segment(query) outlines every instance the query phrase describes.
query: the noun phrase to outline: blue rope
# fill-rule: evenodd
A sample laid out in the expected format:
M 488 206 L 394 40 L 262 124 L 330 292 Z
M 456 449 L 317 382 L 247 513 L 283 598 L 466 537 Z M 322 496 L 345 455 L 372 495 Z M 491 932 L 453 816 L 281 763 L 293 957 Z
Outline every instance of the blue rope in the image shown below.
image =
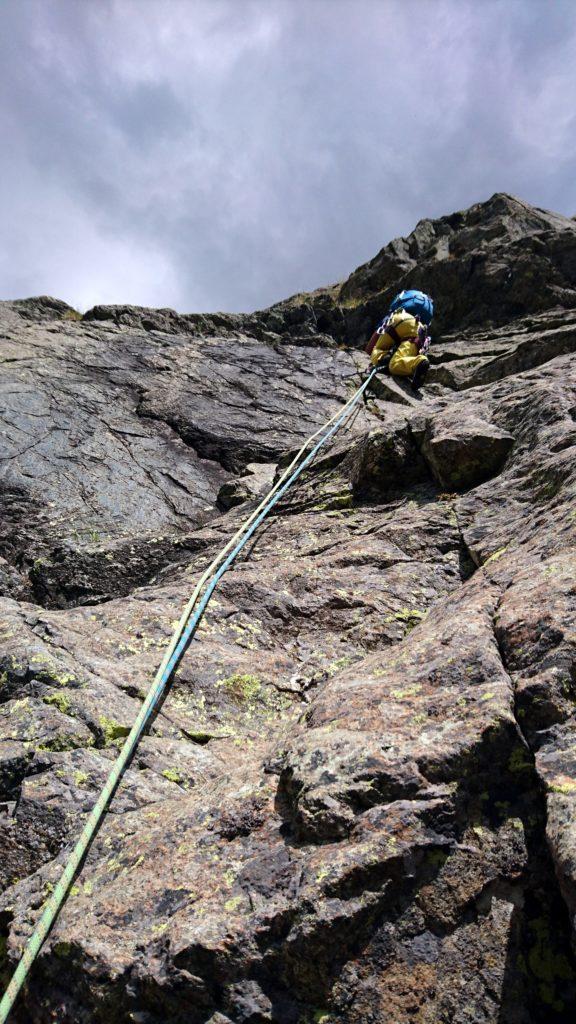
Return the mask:
M 61 876 L 46 903 L 40 918 L 22 953 L 18 964 L 0 1003 L 0 1024 L 4 1024 L 36 958 L 66 899 L 72 883 L 92 842 L 96 832 L 142 734 L 168 682 L 192 639 L 213 592 L 221 578 L 273 507 L 309 464 L 326 441 L 335 434 L 367 388 L 376 370 L 374 369 L 342 411 L 330 429 L 326 432 L 278 490 L 272 496 L 208 583 L 196 610 L 189 620 L 164 668 L 159 672 L 157 686 L 152 685 L 120 753 L 68 859 Z
M 151 704 L 149 713 L 140 730 L 141 735 L 171 676 L 178 666 L 194 635 L 211 597 L 222 576 L 228 570 L 248 541 L 280 499 L 312 461 L 323 445 L 334 435 L 351 412 L 367 388 L 376 372 L 375 367 L 358 390 L 351 403 L 334 423 L 330 429 L 316 444 L 307 456 L 270 500 L 225 560 L 209 582 L 197 609 L 189 621 L 172 656 L 166 665 L 158 684 L 157 692 Z

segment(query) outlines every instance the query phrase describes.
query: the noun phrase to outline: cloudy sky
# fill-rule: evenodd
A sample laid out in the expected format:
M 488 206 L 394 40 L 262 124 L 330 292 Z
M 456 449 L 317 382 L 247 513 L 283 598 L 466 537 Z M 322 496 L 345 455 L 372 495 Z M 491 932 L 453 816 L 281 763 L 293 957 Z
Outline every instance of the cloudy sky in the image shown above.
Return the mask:
M 442 215 L 504 190 L 569 215 L 576 214 L 576 2 L 570 0 L 134 0 L 4 0 L 0 5 L 0 211 L 0 298 L 50 293 L 82 309 L 101 302 L 170 306 L 183 310 L 248 310 L 342 278 L 394 236 L 407 233 L 421 217 Z

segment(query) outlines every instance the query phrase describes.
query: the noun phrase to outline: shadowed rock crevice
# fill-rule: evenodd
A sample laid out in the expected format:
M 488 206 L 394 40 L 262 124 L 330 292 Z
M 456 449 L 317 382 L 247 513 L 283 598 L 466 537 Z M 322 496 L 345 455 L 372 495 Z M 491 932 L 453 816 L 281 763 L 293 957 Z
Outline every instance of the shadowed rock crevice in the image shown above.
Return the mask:
M 472 577 L 479 567 L 475 561 L 469 547 L 463 530 L 461 527 L 457 512 L 454 512 L 459 535 L 459 567 L 461 580 L 464 582 Z

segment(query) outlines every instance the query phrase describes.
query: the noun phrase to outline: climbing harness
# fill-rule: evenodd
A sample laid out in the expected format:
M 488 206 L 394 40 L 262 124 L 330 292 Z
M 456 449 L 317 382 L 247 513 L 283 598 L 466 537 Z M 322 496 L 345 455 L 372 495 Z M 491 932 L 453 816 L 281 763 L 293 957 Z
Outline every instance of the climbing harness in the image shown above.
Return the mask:
M 201 576 L 175 630 L 164 657 L 138 715 L 75 845 L 36 926 L 25 947 L 15 971 L 0 1003 L 0 1024 L 4 1024 L 25 981 L 32 965 L 55 921 L 110 802 L 133 755 L 144 730 L 195 633 L 212 594 L 221 578 L 275 505 L 312 461 L 322 446 L 337 432 L 364 394 L 376 372 L 374 368 L 349 400 L 306 440 L 276 483 L 213 560 Z M 314 442 L 312 449 L 305 455 L 307 449 Z

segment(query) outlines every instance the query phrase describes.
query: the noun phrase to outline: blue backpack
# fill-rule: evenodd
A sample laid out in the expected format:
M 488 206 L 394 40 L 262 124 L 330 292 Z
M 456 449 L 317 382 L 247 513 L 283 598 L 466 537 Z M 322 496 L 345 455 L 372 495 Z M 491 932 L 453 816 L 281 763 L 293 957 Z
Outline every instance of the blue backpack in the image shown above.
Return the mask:
M 429 325 L 432 319 L 434 312 L 434 305 L 432 300 L 428 295 L 418 290 L 413 289 L 401 291 L 392 301 L 389 312 L 392 313 L 399 309 L 403 309 L 410 314 L 419 318 L 424 324 Z

